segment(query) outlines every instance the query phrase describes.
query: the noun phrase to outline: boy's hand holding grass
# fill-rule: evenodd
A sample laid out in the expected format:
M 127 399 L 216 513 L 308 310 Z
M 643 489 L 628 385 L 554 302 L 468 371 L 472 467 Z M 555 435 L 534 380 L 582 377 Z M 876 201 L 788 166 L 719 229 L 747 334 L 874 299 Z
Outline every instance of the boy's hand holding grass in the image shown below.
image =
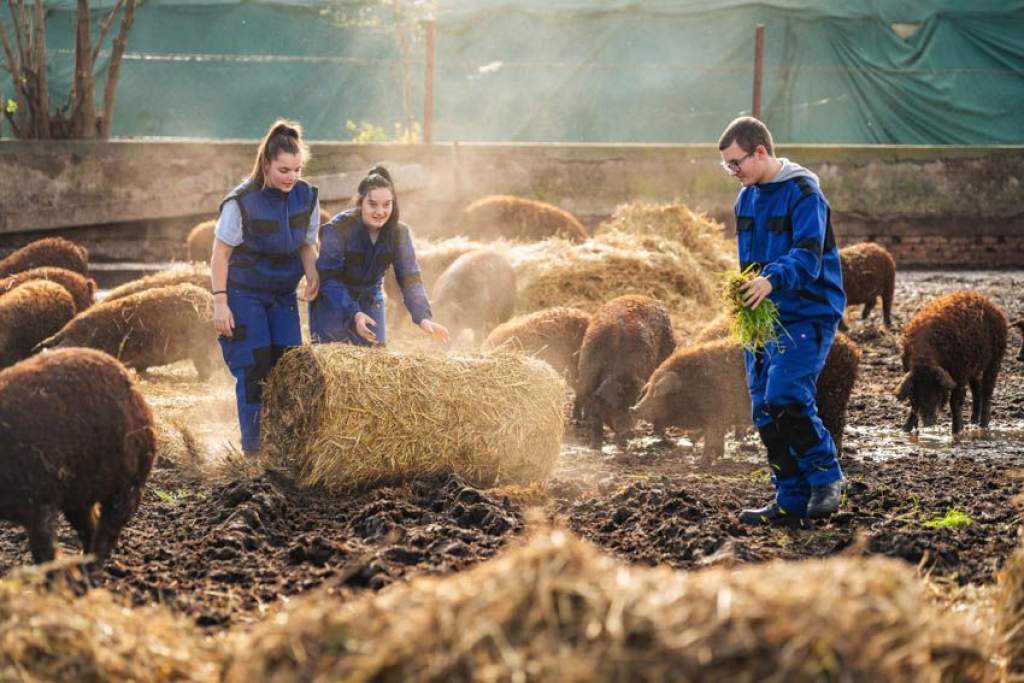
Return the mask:
M 773 289 L 769 279 L 763 276 L 758 276 L 748 281 L 742 285 L 743 301 L 743 305 L 750 309 L 754 309 L 770 294 Z

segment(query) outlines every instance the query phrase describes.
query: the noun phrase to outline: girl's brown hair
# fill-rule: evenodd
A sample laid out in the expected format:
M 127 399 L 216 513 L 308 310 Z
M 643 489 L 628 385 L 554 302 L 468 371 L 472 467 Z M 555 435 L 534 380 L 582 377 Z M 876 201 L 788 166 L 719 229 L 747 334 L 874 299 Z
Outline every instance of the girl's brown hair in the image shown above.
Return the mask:
M 397 194 L 389 171 L 382 165 L 377 165 L 371 169 L 358 185 L 355 205 L 361 207 L 368 194 L 374 189 L 385 188 L 391 192 L 392 198 L 392 213 L 383 228 L 388 228 L 397 225 L 399 221 L 399 210 Z
M 300 124 L 284 119 L 279 119 L 272 124 L 263 138 L 259 146 L 254 166 L 250 176 L 251 181 L 261 188 L 266 186 L 265 170 L 269 165 L 282 152 L 294 154 L 299 154 L 303 164 L 307 163 L 311 156 L 308 146 L 301 138 L 302 129 Z

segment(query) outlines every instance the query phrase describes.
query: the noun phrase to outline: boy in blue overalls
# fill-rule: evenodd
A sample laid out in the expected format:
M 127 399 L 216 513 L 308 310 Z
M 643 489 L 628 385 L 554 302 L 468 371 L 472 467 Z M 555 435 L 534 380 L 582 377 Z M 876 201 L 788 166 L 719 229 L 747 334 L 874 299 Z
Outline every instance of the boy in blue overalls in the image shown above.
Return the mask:
M 718 141 L 723 167 L 743 185 L 735 205 L 740 270 L 755 264 L 760 274 L 744 286 L 744 304 L 753 309 L 767 297 L 778 307 L 781 327 L 778 340 L 755 353 L 745 353 L 747 383 L 751 398 L 753 421 L 766 447 L 776 493 L 775 499 L 765 507 L 741 511 L 740 521 L 750 524 L 801 523 L 806 519 L 829 516 L 839 508 L 844 480 L 833 440 L 819 418 L 816 405 L 816 383 L 836 333 L 845 305 L 838 249 L 830 221 L 830 210 L 814 173 L 784 158 L 775 158 L 771 133 L 761 121 L 745 116 L 730 123 Z
M 305 299 L 316 298 L 320 281 L 315 267 L 319 209 L 316 189 L 298 177 L 309 154 L 298 124 L 279 120 L 271 126 L 260 145 L 252 174 L 223 201 L 215 231 L 211 267 L 214 301 L 214 321 L 225 361 L 236 381 L 236 399 L 240 425 L 242 450 L 249 455 L 261 449 L 260 424 L 262 384 L 285 350 L 302 343 L 295 288 L 305 274 L 306 284 Z

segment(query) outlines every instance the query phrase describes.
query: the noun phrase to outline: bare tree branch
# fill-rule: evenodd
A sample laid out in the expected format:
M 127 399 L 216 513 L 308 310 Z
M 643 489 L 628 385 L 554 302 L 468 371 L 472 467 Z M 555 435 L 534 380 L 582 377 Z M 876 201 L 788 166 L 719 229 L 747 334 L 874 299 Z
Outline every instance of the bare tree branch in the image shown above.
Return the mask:
M 8 70 L 11 74 L 14 86 L 15 101 L 21 114 L 19 118 L 25 120 L 29 113 L 29 107 L 26 98 L 26 79 L 23 70 L 23 64 L 20 52 L 16 58 L 11 44 L 2 24 L 0 24 L 0 42 L 2 42 Z M 13 29 L 17 38 L 18 27 L 16 10 L 13 4 L 9 1 L 9 6 L 12 18 Z M 21 130 L 20 126 L 15 127 L 14 121 L 15 117 L 5 111 L 5 115 L 12 123 L 12 131 L 16 132 Z
M 49 137 L 50 130 L 49 119 L 49 104 L 47 66 L 46 58 L 45 17 L 43 0 L 35 0 L 34 29 L 33 44 L 35 49 L 34 68 L 36 75 L 35 81 L 36 95 L 36 110 L 40 113 L 36 120 L 36 136 L 42 138 Z
M 96 117 L 94 83 L 91 58 L 90 23 L 88 0 L 77 0 L 75 66 L 74 89 L 75 95 L 71 118 L 71 133 L 73 137 L 89 139 L 94 138 L 97 132 L 95 122 Z
M 110 28 L 118 12 L 123 5 L 125 0 L 117 0 L 116 4 L 108 15 L 101 24 L 99 36 L 92 52 L 92 63 L 95 64 L 103 43 Z
M 15 118 L 8 111 L 7 113 L 6 106 L 3 111 L 5 119 L 6 119 L 11 127 L 13 136 L 16 138 L 22 138 L 26 137 Z
M 99 136 L 104 139 L 109 138 L 112 125 L 113 115 L 114 97 L 119 78 L 119 74 L 126 46 L 128 32 L 134 20 L 134 11 L 138 0 L 127 0 L 119 31 L 113 43 L 111 58 L 109 63 L 104 96 L 102 118 L 100 122 Z

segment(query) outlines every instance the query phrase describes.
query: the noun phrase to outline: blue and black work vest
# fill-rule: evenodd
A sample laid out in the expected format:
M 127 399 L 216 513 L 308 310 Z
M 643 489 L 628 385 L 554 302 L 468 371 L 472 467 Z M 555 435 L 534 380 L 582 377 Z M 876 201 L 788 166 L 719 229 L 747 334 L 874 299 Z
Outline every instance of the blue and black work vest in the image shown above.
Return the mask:
M 830 209 L 819 187 L 809 176 L 798 176 L 781 182 L 753 185 L 742 189 L 736 203 L 737 237 L 738 253 L 741 269 L 754 265 L 770 280 L 773 289 L 768 297 L 778 306 L 781 324 L 809 320 L 836 323 L 843 313 L 846 299 L 843 288 L 838 248 L 830 219 Z
M 299 179 L 288 193 L 270 187 L 259 189 L 252 181 L 246 181 L 233 190 L 221 205 L 234 198 L 240 207 L 243 241 L 233 249 L 229 262 L 228 285 L 254 290 L 286 293 L 294 291 L 305 272 L 298 251 L 304 242 L 313 211 L 317 205 L 317 188 Z

